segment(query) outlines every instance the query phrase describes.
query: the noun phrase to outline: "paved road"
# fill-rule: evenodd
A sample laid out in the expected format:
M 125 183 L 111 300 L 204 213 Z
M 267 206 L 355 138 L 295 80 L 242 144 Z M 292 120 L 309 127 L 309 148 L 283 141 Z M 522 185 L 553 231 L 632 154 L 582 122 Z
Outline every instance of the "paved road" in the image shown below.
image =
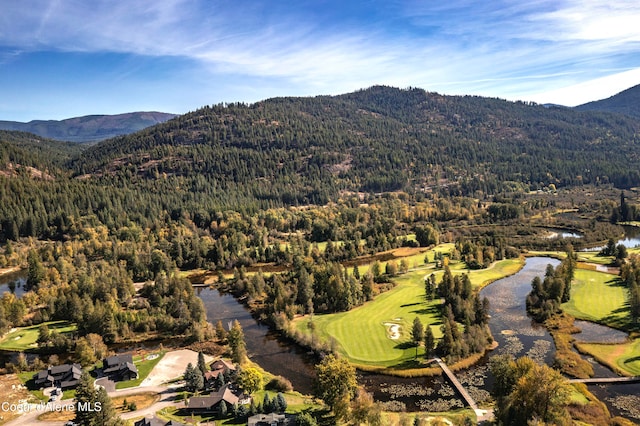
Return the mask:
M 177 386 L 170 387 L 163 385 L 161 386 L 153 386 L 129 388 L 107 393 L 112 397 L 119 397 L 144 393 L 156 393 L 160 395 L 160 400 L 149 407 L 144 409 L 122 414 L 122 419 L 129 419 L 144 416 L 151 416 L 156 412 L 164 408 L 182 403 L 181 401 L 175 401 L 179 395 Z M 36 418 L 44 412 L 42 408 L 34 404 L 30 404 L 27 413 L 5 424 L 5 426 L 37 425 L 48 426 L 63 426 L 65 422 L 40 421 Z M 74 400 L 66 400 L 54 402 L 49 406 L 61 410 L 65 409 L 70 410 Z

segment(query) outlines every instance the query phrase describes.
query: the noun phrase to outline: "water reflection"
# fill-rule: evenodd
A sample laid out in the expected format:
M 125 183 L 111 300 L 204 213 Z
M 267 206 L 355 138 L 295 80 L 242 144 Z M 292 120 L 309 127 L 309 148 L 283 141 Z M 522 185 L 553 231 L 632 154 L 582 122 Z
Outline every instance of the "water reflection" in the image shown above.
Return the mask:
M 5 293 L 8 292 L 14 293 L 18 298 L 23 296 L 26 291 L 25 286 L 26 286 L 27 274 L 23 271 L 20 271 L 8 274 L 0 276 L 0 296 Z
M 581 333 L 575 334 L 574 336 L 577 341 L 592 343 L 624 343 L 628 338 L 628 333 L 598 324 L 586 321 L 576 320 L 573 324 L 581 330 Z
M 295 389 L 305 393 L 312 393 L 313 380 L 314 376 L 313 369 L 313 362 L 303 349 L 295 345 L 280 341 L 275 333 L 270 332 L 269 328 L 255 321 L 246 308 L 231 295 L 220 293 L 217 289 L 198 288 L 197 292 L 204 304 L 207 311 L 207 318 L 213 325 L 220 320 L 226 329 L 234 320 L 238 320 L 242 327 L 244 332 L 248 353 L 251 359 L 270 372 L 285 377 L 291 381 Z
M 628 248 L 633 248 L 640 247 L 640 227 L 628 226 L 623 226 L 624 230 L 624 237 L 616 242 L 616 246 L 621 244 Z M 606 247 L 604 246 L 597 246 L 599 247 L 594 247 L 583 250 L 584 251 L 600 251 Z
M 554 355 L 553 340 L 545 328 L 531 320 L 526 313 L 526 297 L 531 290 L 531 282 L 536 276 L 543 277 L 548 264 L 556 267 L 560 262 L 555 259 L 539 257 L 533 257 L 527 259 L 524 267 L 515 275 L 496 281 L 482 290 L 480 296 L 490 299 L 490 317 L 489 326 L 494 337 L 499 345 L 496 354 L 507 354 L 514 357 L 528 355 L 539 361 L 550 363 Z

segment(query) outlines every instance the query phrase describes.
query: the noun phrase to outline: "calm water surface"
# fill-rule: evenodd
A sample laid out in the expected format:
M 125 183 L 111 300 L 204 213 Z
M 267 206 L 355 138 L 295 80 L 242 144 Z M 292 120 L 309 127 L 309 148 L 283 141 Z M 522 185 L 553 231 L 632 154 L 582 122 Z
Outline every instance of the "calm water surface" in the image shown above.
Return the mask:
M 20 297 L 26 292 L 25 287 L 26 283 L 27 275 L 25 271 L 20 271 L 8 274 L 0 276 L 0 295 L 1 295 L 7 292 L 12 292 L 18 297 Z

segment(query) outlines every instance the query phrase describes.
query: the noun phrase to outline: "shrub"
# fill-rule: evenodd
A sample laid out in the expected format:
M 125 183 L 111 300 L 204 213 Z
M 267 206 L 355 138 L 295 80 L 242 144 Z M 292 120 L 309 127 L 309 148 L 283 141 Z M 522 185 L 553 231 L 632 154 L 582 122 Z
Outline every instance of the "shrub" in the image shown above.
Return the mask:
M 293 390 L 293 386 L 289 380 L 281 376 L 277 376 L 272 379 L 266 384 L 265 389 L 270 390 L 277 392 L 288 392 Z

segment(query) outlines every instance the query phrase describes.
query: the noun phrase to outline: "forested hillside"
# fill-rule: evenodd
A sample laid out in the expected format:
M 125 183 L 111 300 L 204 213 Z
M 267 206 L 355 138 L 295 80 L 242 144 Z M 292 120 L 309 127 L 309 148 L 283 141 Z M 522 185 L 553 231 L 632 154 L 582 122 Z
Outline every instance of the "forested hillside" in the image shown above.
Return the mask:
M 489 195 L 508 187 L 538 188 L 552 183 L 560 186 L 586 183 L 611 182 L 620 187 L 628 187 L 640 183 L 640 173 L 631 166 L 637 161 L 639 122 L 626 118 L 594 113 L 585 113 L 485 98 L 441 96 L 418 89 L 402 90 L 385 87 L 374 88 L 336 97 L 297 98 L 278 98 L 250 105 L 236 104 L 207 107 L 137 134 L 111 140 L 89 150 L 74 164 L 79 173 L 100 176 L 136 175 L 144 179 L 154 179 L 163 175 L 185 178 L 192 186 L 196 175 L 202 184 L 227 191 L 238 185 L 253 199 L 271 199 L 284 203 L 322 203 L 335 196 L 338 190 L 382 192 L 401 189 L 420 190 L 440 184 L 451 188 L 451 192 L 472 193 L 477 190 Z
M 574 108 L 580 111 L 596 111 L 618 113 L 627 115 L 635 118 L 640 119 L 640 85 L 637 85 L 606 99 L 590 102 L 576 107 Z
M 21 167 L 29 167 L 41 170 L 46 170 L 52 173 L 57 172 L 61 172 L 67 168 L 66 164 L 71 156 L 79 155 L 84 148 L 76 144 L 51 140 L 40 137 L 36 135 L 22 132 L 12 131 L 4 131 L 0 130 L 0 173 L 16 174 Z
M 17 142 L 13 133 L 4 133 L 3 165 L 17 163 L 49 169 L 61 178 L 38 180 L 10 176 L 0 186 L 1 237 L 12 239 L 22 235 L 57 239 L 71 230 L 80 217 L 116 230 L 134 223 L 142 228 L 186 218 L 205 229 L 212 221 L 220 222 L 224 211 L 250 213 L 264 209 L 308 204 L 322 205 L 350 192 L 373 193 L 401 190 L 421 198 L 423 194 L 470 195 L 482 200 L 505 191 L 523 192 L 553 186 L 612 183 L 620 189 L 640 185 L 638 121 L 623 116 L 558 109 L 486 98 L 444 96 L 417 89 L 402 90 L 386 87 L 376 87 L 336 97 L 276 98 L 250 105 L 240 104 L 209 106 L 134 134 L 105 141 L 80 153 L 68 146 L 56 145 L 42 155 L 33 155 L 33 147 L 44 149 L 42 141 L 33 145 L 25 135 Z M 30 142 L 29 155 L 22 154 Z

